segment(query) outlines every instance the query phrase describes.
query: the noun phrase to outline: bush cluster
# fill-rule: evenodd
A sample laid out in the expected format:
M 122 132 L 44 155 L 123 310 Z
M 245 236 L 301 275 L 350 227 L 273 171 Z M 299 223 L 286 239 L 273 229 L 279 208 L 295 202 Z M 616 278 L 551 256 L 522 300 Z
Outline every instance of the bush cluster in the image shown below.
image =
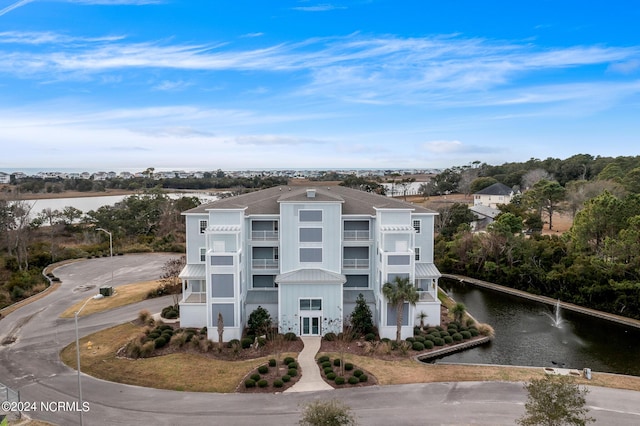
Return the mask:
M 346 362 L 344 364 L 344 375 L 338 375 L 342 371 L 340 368 L 341 362 L 340 358 L 334 358 L 333 360 L 328 356 L 320 356 L 317 360 L 319 366 L 326 380 L 334 382 L 338 386 L 346 384 L 355 385 L 362 382 L 366 382 L 368 380 L 368 376 L 360 369 L 355 369 L 355 367 L 352 363 Z
M 298 364 L 293 357 L 287 357 L 282 360 L 282 365 L 287 365 L 287 374 L 286 374 L 279 378 L 274 378 L 267 376 L 270 370 L 270 367 L 276 367 L 279 362 L 275 359 L 270 359 L 267 364 L 262 365 L 258 367 L 255 373 L 254 373 L 244 382 L 245 388 L 251 388 L 255 387 L 266 388 L 270 385 L 276 388 L 282 388 L 285 384 L 290 382 L 291 378 L 298 375 Z

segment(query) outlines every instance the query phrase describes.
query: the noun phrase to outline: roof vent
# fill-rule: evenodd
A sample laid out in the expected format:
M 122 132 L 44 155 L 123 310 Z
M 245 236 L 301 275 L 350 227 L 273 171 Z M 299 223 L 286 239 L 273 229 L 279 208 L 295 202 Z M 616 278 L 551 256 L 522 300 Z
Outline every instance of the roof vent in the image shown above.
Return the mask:
M 306 192 L 307 198 L 315 198 L 316 194 L 316 190 L 314 189 L 307 189 Z

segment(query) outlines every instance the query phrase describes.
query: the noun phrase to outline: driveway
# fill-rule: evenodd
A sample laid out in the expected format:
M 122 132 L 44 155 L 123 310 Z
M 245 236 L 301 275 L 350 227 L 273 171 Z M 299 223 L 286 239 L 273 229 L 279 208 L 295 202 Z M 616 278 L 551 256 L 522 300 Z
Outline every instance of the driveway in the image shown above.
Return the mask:
M 515 419 L 523 415 L 526 396 L 521 384 L 494 382 L 433 383 L 280 394 L 218 394 L 179 392 L 144 388 L 108 382 L 82 375 L 83 399 L 89 403 L 89 411 L 84 414 L 84 425 L 118 424 L 199 425 L 294 425 L 299 420 L 301 405 L 308 401 L 323 398 L 336 398 L 351 406 L 362 425 L 472 424 L 485 425 L 513 425 Z M 62 425 L 79 424 L 79 413 L 62 410 L 42 412 L 39 403 L 76 402 L 78 391 L 76 371 L 59 362 L 59 351 L 75 339 L 74 319 L 60 319 L 59 315 L 69 306 L 96 293 L 99 286 L 110 283 L 113 269 L 113 286 L 159 278 L 163 263 L 177 255 L 157 254 L 139 254 L 106 258 L 86 260 L 59 267 L 54 274 L 62 279 L 61 287 L 47 296 L 12 313 L 0 321 L 0 341 L 9 335 L 15 336 L 15 343 L 0 346 L 0 382 L 20 392 L 22 402 L 36 402 L 39 411 L 28 413 L 31 417 Z M 623 425 L 640 425 L 640 393 L 629 391 L 592 387 L 588 398 L 591 414 L 600 424 Z M 172 302 L 169 296 L 79 318 L 79 332 L 81 336 L 134 319 L 142 308 L 155 312 Z

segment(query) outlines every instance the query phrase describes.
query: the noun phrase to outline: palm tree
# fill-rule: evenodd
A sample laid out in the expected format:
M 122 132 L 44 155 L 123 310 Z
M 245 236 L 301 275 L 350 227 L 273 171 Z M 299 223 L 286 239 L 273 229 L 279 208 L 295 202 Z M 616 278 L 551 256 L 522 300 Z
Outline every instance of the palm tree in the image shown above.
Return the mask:
M 466 306 L 462 303 L 456 303 L 456 305 L 452 308 L 451 312 L 452 312 L 454 316 L 454 320 L 459 323 L 462 323 L 463 318 L 466 312 Z
M 396 342 L 400 344 L 401 338 L 401 331 L 403 315 L 404 303 L 407 302 L 414 306 L 419 299 L 419 295 L 416 289 L 412 284 L 408 277 L 404 278 L 396 276 L 392 282 L 388 282 L 384 284 L 382 290 L 383 294 L 391 305 L 395 306 L 396 312 L 397 327 L 396 338 Z

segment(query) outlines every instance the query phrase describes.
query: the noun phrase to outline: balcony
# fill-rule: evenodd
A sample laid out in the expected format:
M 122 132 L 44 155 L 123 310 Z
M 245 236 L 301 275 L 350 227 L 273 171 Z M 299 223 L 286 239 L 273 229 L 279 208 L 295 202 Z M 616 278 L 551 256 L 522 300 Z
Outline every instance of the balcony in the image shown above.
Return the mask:
M 344 234 L 343 235 L 344 241 L 366 241 L 370 240 L 370 232 L 367 228 L 367 230 L 344 230 Z
M 428 291 L 417 291 L 419 298 L 418 302 L 435 302 L 436 300 L 435 295 L 432 293 Z
M 252 241 L 278 241 L 279 237 L 279 231 L 275 230 L 255 230 L 251 232 L 251 237 Z
M 206 301 L 206 293 L 202 292 L 188 292 L 184 294 L 183 299 L 183 303 L 205 303 Z
M 342 265 L 343 269 L 369 269 L 370 263 L 369 259 L 343 259 Z
M 253 259 L 252 262 L 252 268 L 255 269 L 278 269 L 279 267 L 279 260 L 277 259 Z

